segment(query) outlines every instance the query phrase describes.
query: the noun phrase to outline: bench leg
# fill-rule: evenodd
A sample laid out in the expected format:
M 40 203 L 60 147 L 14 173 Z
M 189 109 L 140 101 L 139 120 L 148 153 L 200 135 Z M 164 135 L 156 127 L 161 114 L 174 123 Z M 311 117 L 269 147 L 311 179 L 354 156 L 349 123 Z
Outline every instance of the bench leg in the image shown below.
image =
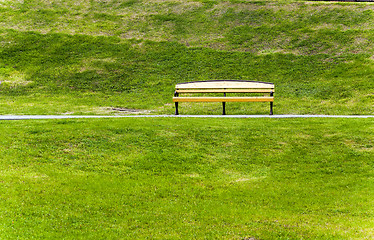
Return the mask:
M 225 102 L 222 102 L 223 106 L 223 115 L 226 115 L 225 106 Z M 226 93 L 224 93 L 224 97 L 226 97 Z
M 175 102 L 175 106 L 176 110 L 175 111 L 175 115 L 179 115 L 178 108 L 178 102 Z M 179 96 L 179 93 L 176 91 L 175 90 L 174 96 L 177 97 Z
M 273 102 L 270 102 L 270 115 L 273 115 Z
M 270 102 L 270 115 L 273 115 L 273 102 Z M 270 96 L 272 97 L 274 93 L 272 92 L 270 92 Z
M 179 115 L 178 108 L 178 102 L 175 102 L 175 106 L 176 110 L 175 111 L 175 115 Z

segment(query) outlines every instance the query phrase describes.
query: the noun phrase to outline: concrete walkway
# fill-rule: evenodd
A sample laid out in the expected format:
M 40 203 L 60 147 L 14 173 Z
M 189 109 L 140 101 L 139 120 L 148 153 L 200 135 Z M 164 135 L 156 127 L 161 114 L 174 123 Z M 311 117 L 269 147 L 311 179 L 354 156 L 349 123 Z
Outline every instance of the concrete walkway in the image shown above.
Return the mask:
M 81 116 L 75 115 L 1 115 L 0 120 L 21 120 L 44 119 L 72 119 L 95 118 L 166 118 L 212 118 L 374 118 L 374 115 L 177 115 L 179 116 L 173 115 L 122 115 L 118 116 L 110 115 L 112 116 L 94 115 L 79 115 Z

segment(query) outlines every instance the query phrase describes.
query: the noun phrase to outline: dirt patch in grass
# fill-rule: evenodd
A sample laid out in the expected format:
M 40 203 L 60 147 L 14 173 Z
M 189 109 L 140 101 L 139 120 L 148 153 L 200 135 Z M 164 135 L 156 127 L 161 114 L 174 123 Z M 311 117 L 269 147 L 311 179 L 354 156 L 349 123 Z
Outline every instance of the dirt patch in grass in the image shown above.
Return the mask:
M 139 109 L 135 109 L 123 108 L 117 107 L 115 108 L 110 108 L 109 110 L 116 112 L 127 114 L 147 114 L 151 112 L 152 111 Z
M 203 6 L 202 3 L 198 2 L 184 2 L 186 3 L 181 2 L 181 3 L 177 5 L 172 8 L 172 12 L 176 14 L 182 14 L 182 13 L 194 11 L 196 9 Z
M 370 141 L 364 142 L 360 142 L 350 139 L 348 139 L 344 141 L 344 144 L 348 147 L 358 151 L 359 152 L 373 152 L 374 150 L 374 143 Z

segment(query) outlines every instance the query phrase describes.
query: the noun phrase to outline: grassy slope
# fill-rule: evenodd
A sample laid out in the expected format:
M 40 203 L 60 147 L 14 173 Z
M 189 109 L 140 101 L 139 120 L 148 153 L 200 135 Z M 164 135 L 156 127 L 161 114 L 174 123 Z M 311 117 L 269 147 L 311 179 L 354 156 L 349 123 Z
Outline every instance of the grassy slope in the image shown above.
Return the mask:
M 0 122 L 0 239 L 119 239 L 194 239 L 240 239 L 254 237 L 258 239 L 373 239 L 373 121 L 369 119 L 284 119 L 135 119 L 115 120 L 77 120 Z M 171 96 L 175 82 L 227 78 L 273 81 L 277 87 L 276 113 L 324 113 L 373 114 L 373 13 L 371 4 L 256 1 L 52 1 L 24 1 L 2 1 L 0 11 L 0 114 L 113 113 L 112 107 L 151 109 L 155 112 L 172 113 Z M 239 104 L 228 107 L 228 113 L 267 113 L 267 106 L 259 104 Z M 183 105 L 180 109 L 185 113 L 219 113 L 220 105 Z
M 373 176 L 374 156 L 373 119 L 264 119 L 260 121 L 253 119 L 139 119 L 93 120 L 26 121 L 0 122 L 0 238 L 5 239 L 183 239 L 246 239 L 252 237 L 259 239 L 370 239 L 374 238 L 373 205 L 374 185 Z
M 373 114 L 373 49 L 374 6 L 370 3 L 336 3 L 277 1 L 116 1 L 52 1 L 35 0 L 31 1 L 5 1 L 0 4 L 0 114 L 16 113 L 35 114 L 73 113 L 77 114 L 94 113 L 111 113 L 113 107 L 149 109 L 159 113 L 172 113 L 171 97 L 174 85 L 179 82 L 212 79 L 243 79 L 275 82 L 277 90 L 275 109 L 276 113 Z M 229 114 L 252 113 L 267 113 L 267 104 L 234 104 L 228 108 Z M 181 113 L 219 113 L 220 104 L 182 104 Z

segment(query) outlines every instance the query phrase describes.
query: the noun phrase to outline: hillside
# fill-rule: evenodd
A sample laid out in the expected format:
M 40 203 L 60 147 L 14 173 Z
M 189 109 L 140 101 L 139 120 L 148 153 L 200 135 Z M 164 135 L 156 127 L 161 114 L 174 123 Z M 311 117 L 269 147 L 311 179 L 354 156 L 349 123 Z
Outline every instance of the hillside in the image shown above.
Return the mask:
M 147 109 L 154 113 L 173 113 L 171 98 L 175 84 L 180 82 L 213 79 L 241 79 L 274 82 L 276 87 L 275 114 L 373 114 L 374 62 L 374 5 L 370 3 L 354 3 L 287 1 L 192 1 L 167 0 L 163 1 L 118 0 L 98 1 L 60 1 L 32 0 L 28 1 L 1 1 L 0 9 L 0 114 L 91 114 L 116 113 L 114 109 Z M 232 104 L 230 114 L 265 114 L 268 107 L 260 104 Z M 195 104 L 182 106 L 183 112 L 195 114 L 204 113 L 219 114 L 220 105 L 211 104 L 207 105 Z
M 120 118 L 0 121 L 0 239 L 231 239 L 254 240 L 276 239 L 285 240 L 314 239 L 319 240 L 374 239 L 374 118 L 158 118 Z M 374 3 L 240 0 L 0 0 L 0 114 L 173 114 L 172 97 L 176 83 L 211 79 L 239 79 L 274 82 L 276 87 L 274 108 L 275 114 L 374 114 Z M 227 114 L 268 114 L 268 103 L 226 103 Z M 221 114 L 221 103 L 193 104 L 182 103 L 179 110 L 183 114 Z

